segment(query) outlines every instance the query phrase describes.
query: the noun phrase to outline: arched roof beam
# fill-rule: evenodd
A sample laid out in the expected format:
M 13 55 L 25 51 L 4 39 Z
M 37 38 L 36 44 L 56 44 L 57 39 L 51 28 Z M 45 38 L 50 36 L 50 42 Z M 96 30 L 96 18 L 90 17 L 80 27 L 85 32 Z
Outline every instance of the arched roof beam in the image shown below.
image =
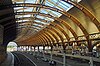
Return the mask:
M 100 24 L 98 19 L 97 21 L 97 19 L 87 8 L 82 5 L 78 3 L 73 2 L 70 0 L 64 0 L 67 2 L 71 4 L 79 9 L 89 17 L 96 26 L 100 32 Z M 21 4 L 17 4 L 13 6 L 16 7 L 16 5 L 20 7 L 24 6 L 27 7 L 37 7 L 37 6 L 41 7 L 41 8 L 46 6 L 47 7 L 49 6 L 39 4 L 35 4 L 25 3 L 19 3 Z M 68 13 L 67 15 L 69 15 Z M 51 9 L 51 8 L 50 7 L 50 9 Z M 58 10 L 57 9 L 57 11 L 58 11 Z M 62 12 L 61 11 L 61 13 L 62 13 Z M 64 13 L 63 12 L 63 14 L 64 14 Z
M 68 41 L 70 40 L 69 36 L 68 35 L 62 27 L 55 23 L 51 24 L 53 25 L 57 28 L 64 34 Z
M 78 39 L 78 37 L 74 30 L 67 24 L 68 23 L 63 20 L 59 18 L 53 17 L 52 15 L 52 19 L 53 18 L 62 24 L 72 33 L 76 40 Z M 58 24 L 57 22 L 56 24 Z M 38 19 L 39 19 L 39 18 L 38 17 Z M 46 23 L 46 20 L 45 21 Z
M 39 37 L 45 41 L 45 44 L 49 45 L 49 44 L 48 40 L 44 37 L 40 35 L 37 35 L 37 37 Z
M 59 43 L 59 40 L 57 36 L 59 35 L 55 35 L 52 31 L 47 29 L 44 29 L 42 30 L 49 34 L 53 36 L 56 40 L 57 43 Z
M 35 44 L 36 45 L 37 41 L 38 42 L 42 44 L 46 43 L 46 41 L 40 37 L 36 35 L 35 34 L 34 39 L 32 38 L 28 39 L 28 42 L 33 41 L 33 40 L 36 41 L 36 43 L 33 43 L 33 46 Z M 26 40 L 27 40 L 27 39 L 26 38 Z M 24 39 L 24 41 L 25 41 L 25 40 Z
M 39 35 L 43 35 L 44 37 L 48 39 L 49 43 L 49 45 L 53 45 L 54 42 L 53 41 L 50 37 L 47 37 L 49 36 L 44 33 L 41 34 L 40 32 Z
M 76 7 L 89 17 L 91 20 L 95 25 L 100 32 L 100 21 L 94 16 L 96 15 L 93 15 L 89 9 L 78 3 L 76 3 L 70 0 L 62 0 L 64 1 L 71 4 L 72 5 Z
M 65 11 L 59 10 L 59 9 L 48 6 L 39 4 L 31 4 L 27 3 L 23 4 L 25 3 L 19 3 L 21 4 L 16 4 L 15 6 L 14 7 L 15 7 L 17 6 L 16 5 L 18 6 L 17 7 L 21 7 L 23 6 L 28 7 L 37 7 L 38 6 L 42 8 L 49 9 L 55 11 L 56 11 L 63 14 L 73 21 L 77 26 L 79 26 L 85 35 L 88 40 L 90 38 L 88 37 L 89 35 L 85 28 L 83 26 L 79 21 L 79 20 L 67 12 Z
M 53 36 L 45 31 L 43 30 L 41 30 L 40 33 L 44 34 L 51 39 L 53 44 L 54 44 L 55 41 Z
M 50 39 L 44 35 L 43 34 L 39 35 L 41 34 L 38 35 L 44 38 L 44 41 L 45 39 L 48 43 L 46 44 L 51 45 L 52 44 Z
M 16 18 L 17 22 L 19 20 L 29 19 L 33 21 L 34 20 L 39 20 L 43 22 L 48 22 L 45 20 L 41 19 L 34 17 L 36 18 L 32 17 L 19 17 L 21 18 Z
M 54 22 L 53 22 L 50 24 L 54 27 L 52 28 L 58 28 L 64 35 L 69 42 L 70 40 L 70 38 L 63 28 L 59 25 Z
M 51 30 L 57 34 L 58 34 L 59 37 L 62 43 L 64 43 L 64 39 L 57 29 L 52 27 L 53 26 L 50 26 L 46 27 L 46 28 Z
M 79 21 L 78 19 L 77 21 L 77 18 L 70 16 L 68 16 L 69 18 L 70 19 L 80 28 L 87 39 L 89 39 L 89 35 L 85 28 L 83 26 Z M 49 14 L 47 14 L 36 12 L 23 12 L 25 13 L 21 12 L 17 12 L 17 14 L 22 14 L 20 15 L 29 14 L 39 14 L 39 15 L 47 17 L 52 18 L 58 21 L 57 18 L 54 17 Z

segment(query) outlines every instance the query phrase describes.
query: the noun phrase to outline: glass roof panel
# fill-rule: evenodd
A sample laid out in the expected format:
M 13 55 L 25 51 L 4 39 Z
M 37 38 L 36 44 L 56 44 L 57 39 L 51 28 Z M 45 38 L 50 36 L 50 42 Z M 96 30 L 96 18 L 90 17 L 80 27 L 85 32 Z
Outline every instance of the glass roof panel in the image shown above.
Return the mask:
M 36 22 L 42 22 L 39 20 L 33 20 Z
M 63 10 L 66 11 L 67 11 L 74 6 L 70 5 L 72 4 L 67 3 L 62 0 L 12 0 L 13 2 L 20 3 L 26 3 L 39 4 L 44 4 L 44 5 L 59 9 L 63 11 Z M 49 14 L 55 17 L 59 18 L 62 14 L 55 11 L 53 11 L 51 10 L 38 7 L 15 7 L 14 9 L 15 11 L 13 12 L 24 12 L 22 13 L 27 12 L 38 12 L 46 14 Z M 40 18 L 35 20 L 33 19 L 34 20 L 26 19 L 18 20 L 17 22 L 31 21 L 33 21 L 33 20 L 39 23 L 45 24 L 49 24 L 51 22 L 55 20 L 53 19 L 48 17 L 42 16 L 41 17 L 38 13 L 38 16 L 37 14 L 31 15 L 33 14 L 29 14 L 27 15 L 15 15 L 16 18 L 20 18 L 27 17 Z M 46 20 L 47 22 L 46 23 L 39 20 L 40 19 Z M 80 1 L 82 0 L 78 0 L 78 2 Z M 72 1 L 73 1 L 74 0 L 72 0 Z M 38 24 L 37 23 L 37 25 L 38 25 Z
M 71 5 L 72 7 L 72 5 L 67 3 L 63 1 L 59 2 L 62 3 L 64 5 L 66 6 L 64 7 L 69 7 L 69 9 Z
M 32 15 L 16 15 L 15 18 L 27 17 L 30 17 Z
M 22 17 L 30 17 L 32 15 L 27 14 L 29 15 L 25 15 Z
M 38 0 L 26 0 L 25 3 L 34 3 Z
M 43 22 L 39 20 L 33 20 L 38 23 L 47 24 L 46 22 Z
M 46 0 L 45 5 L 50 6 L 54 7 L 53 6 L 55 5 L 51 3 L 47 0 Z
M 33 9 L 34 8 L 29 8 L 24 10 L 25 11 L 30 11 L 30 13 Z
M 35 17 L 42 19 L 49 21 L 54 21 L 54 19 L 47 17 L 42 16 L 38 15 Z
M 38 24 L 33 24 L 33 26 L 44 27 L 42 25 Z
M 43 16 L 37 15 L 36 17 L 38 18 L 45 19 L 45 17 Z
M 48 13 L 45 9 L 41 9 L 40 12 L 43 13 L 48 14 Z
M 20 20 L 18 21 L 16 22 L 23 22 L 28 21 L 30 20 Z

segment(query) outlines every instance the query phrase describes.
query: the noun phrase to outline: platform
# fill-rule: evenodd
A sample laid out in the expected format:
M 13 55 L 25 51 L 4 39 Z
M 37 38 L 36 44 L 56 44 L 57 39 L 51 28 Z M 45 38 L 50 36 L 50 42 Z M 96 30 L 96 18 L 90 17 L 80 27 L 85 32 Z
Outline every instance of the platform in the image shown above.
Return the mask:
M 12 53 L 11 52 L 7 52 L 7 59 L 0 65 L 3 66 L 14 66 L 14 57 Z

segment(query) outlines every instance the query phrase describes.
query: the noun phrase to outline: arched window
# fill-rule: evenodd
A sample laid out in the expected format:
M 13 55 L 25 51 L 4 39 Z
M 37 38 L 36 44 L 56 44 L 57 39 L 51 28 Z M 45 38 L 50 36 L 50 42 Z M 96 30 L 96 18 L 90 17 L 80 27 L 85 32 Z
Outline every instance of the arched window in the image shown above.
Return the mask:
M 7 46 L 7 50 L 8 52 L 11 51 L 9 52 L 13 51 L 17 51 L 17 44 L 14 42 L 9 42 Z

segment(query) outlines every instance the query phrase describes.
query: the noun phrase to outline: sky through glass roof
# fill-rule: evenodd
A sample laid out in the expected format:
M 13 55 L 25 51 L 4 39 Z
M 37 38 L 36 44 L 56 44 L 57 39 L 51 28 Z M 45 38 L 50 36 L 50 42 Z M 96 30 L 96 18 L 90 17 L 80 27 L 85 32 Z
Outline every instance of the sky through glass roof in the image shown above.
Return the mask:
M 67 11 L 74 6 L 72 6 L 72 5 L 61 0 L 12 0 L 13 2 L 20 3 L 26 3 L 37 4 L 41 4 L 56 8 L 62 10 Z M 55 17 L 59 18 L 62 14 L 55 11 L 53 11 L 51 10 L 38 7 L 18 7 L 14 8 L 15 12 L 24 12 L 22 13 L 27 12 L 38 12 L 46 14 L 49 14 Z M 43 23 L 42 21 L 35 19 L 33 19 L 33 21 L 34 22 L 34 21 L 40 23 L 38 22 L 45 24 L 47 24 L 55 20 L 51 18 L 38 15 L 35 15 L 29 14 L 27 15 L 17 15 L 14 17 L 19 18 L 30 17 L 42 19 L 47 20 L 47 23 Z M 21 22 L 26 21 L 24 19 L 22 20 L 20 20 L 16 22 L 20 22 L 23 21 Z M 27 21 L 30 21 L 30 19 L 27 19 Z M 82 0 L 77 0 L 80 1 Z M 36 23 L 35 25 L 37 26 Z M 33 24 L 35 23 L 33 23 L 31 23 Z M 32 21 L 32 20 L 31 19 L 31 21 Z

